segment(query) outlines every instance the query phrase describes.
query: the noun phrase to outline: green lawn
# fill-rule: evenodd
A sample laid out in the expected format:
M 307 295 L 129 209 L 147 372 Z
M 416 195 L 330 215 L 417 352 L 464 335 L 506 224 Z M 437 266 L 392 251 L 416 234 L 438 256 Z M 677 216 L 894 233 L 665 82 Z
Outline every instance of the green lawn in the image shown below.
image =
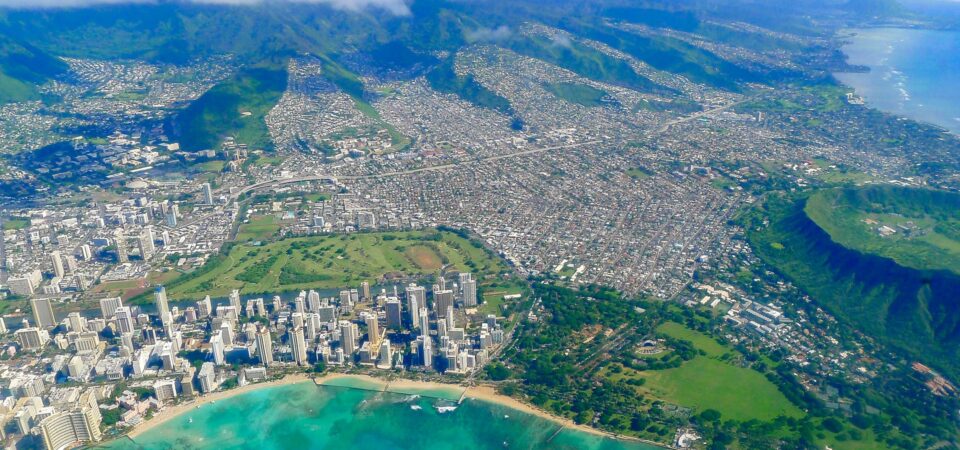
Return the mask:
M 17 230 L 29 227 L 31 222 L 29 218 L 9 218 L 5 220 L 4 219 L 2 229 L 5 230 Z
M 359 233 L 348 235 L 332 235 L 285 239 L 260 246 L 241 244 L 234 246 L 228 254 L 211 262 L 194 276 L 186 276 L 169 286 L 168 291 L 173 298 L 198 298 L 204 295 L 223 296 L 235 288 L 247 293 L 264 293 L 311 289 L 354 287 L 363 281 L 375 282 L 385 277 L 423 276 L 435 273 L 441 266 L 454 270 L 471 271 L 479 278 L 509 270 L 498 258 L 461 237 L 447 232 L 412 231 L 388 233 Z
M 689 341 L 698 349 L 706 353 L 683 363 L 680 367 L 663 370 L 636 371 L 625 368 L 621 374 L 607 373 L 608 377 L 646 379 L 645 385 L 635 388 L 641 393 L 671 403 L 691 408 L 699 412 L 709 408 L 721 412 L 724 419 L 747 420 L 771 420 L 781 415 L 800 418 L 804 413 L 793 404 L 760 372 L 747 368 L 739 367 L 723 356 L 738 354 L 733 348 L 718 342 L 709 336 L 674 322 L 668 322 L 658 327 L 657 331 L 674 338 Z
M 240 224 L 236 240 L 241 242 L 266 240 L 274 236 L 280 230 L 279 219 L 273 215 L 268 215 L 264 216 L 254 216 L 250 218 L 248 223 Z

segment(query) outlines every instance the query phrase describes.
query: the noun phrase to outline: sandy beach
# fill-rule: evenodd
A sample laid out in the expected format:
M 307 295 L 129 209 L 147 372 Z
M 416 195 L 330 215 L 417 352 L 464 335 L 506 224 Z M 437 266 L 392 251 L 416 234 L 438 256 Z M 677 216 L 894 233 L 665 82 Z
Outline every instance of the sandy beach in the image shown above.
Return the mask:
M 407 393 L 420 391 L 443 392 L 455 401 L 462 395 L 464 399 L 469 399 L 494 403 L 548 420 L 568 428 L 596 435 L 615 439 L 636 441 L 659 446 L 663 444 L 617 435 L 584 425 L 575 423 L 569 419 L 560 417 L 514 398 L 497 393 L 493 385 L 466 386 L 459 384 L 412 380 L 400 378 L 389 379 L 360 374 L 329 373 L 319 377 L 312 377 L 305 374 L 288 375 L 282 379 L 248 385 L 230 390 L 213 393 L 173 406 L 169 406 L 149 420 L 137 426 L 127 434 L 130 438 L 134 438 L 167 421 L 174 417 L 209 403 L 265 388 L 307 382 L 312 382 L 321 385 L 337 386 L 336 380 L 348 380 L 354 383 L 347 383 L 353 388 L 366 389 L 386 392 Z M 356 381 L 367 386 L 356 386 Z

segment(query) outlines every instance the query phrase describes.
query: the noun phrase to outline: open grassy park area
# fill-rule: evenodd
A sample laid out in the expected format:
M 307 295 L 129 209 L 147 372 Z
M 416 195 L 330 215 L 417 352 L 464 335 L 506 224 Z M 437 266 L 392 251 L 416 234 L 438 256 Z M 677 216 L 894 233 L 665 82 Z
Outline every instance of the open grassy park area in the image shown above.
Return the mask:
M 636 371 L 625 367 L 621 373 L 609 373 L 605 375 L 615 378 L 645 379 L 644 385 L 635 387 L 643 395 L 692 409 L 698 413 L 708 409 L 719 411 L 724 419 L 769 421 L 781 415 L 798 418 L 803 416 L 803 412 L 793 404 L 761 373 L 748 368 L 740 367 L 734 362 L 738 353 L 732 348 L 722 344 L 706 335 L 675 322 L 667 322 L 657 328 L 658 332 L 674 338 L 692 342 L 695 348 L 703 353 L 675 368 L 660 370 Z
M 472 272 L 479 278 L 508 270 L 507 266 L 495 255 L 454 233 L 437 231 L 398 232 L 316 236 L 286 239 L 258 246 L 248 243 L 237 244 L 228 250 L 226 254 L 215 258 L 194 273 L 186 275 L 167 286 L 169 295 L 175 299 L 198 298 L 206 295 L 225 296 L 233 289 L 240 289 L 242 293 L 267 293 L 308 289 L 332 289 L 358 286 L 363 281 L 374 283 L 383 280 L 430 275 L 441 269 Z

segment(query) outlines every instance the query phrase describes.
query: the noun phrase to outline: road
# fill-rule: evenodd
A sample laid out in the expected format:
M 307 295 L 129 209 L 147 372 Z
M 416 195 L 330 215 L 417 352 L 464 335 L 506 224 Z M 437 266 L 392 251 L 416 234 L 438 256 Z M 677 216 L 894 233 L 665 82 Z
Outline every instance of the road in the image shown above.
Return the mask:
M 356 180 L 386 178 L 425 172 L 438 171 L 474 164 L 529 155 L 554 150 L 573 148 L 601 143 L 601 139 L 571 144 L 539 148 L 505 154 L 465 160 L 453 163 L 385 173 L 366 175 L 350 176 L 312 175 L 287 178 L 279 178 L 260 182 L 248 185 L 230 195 L 233 200 L 242 195 L 266 187 L 272 187 L 301 182 L 317 181 L 334 179 L 339 180 Z

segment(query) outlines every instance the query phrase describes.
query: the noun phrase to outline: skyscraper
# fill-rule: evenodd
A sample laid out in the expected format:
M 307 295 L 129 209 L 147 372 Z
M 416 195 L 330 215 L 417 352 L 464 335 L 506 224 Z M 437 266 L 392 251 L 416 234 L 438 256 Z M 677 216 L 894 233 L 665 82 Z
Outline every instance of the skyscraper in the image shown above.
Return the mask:
M 214 203 L 212 189 L 210 183 L 204 183 L 202 186 L 203 202 L 206 204 L 211 205 Z
M 155 290 L 155 303 L 157 310 L 158 314 L 163 322 L 166 323 L 167 318 L 170 314 L 165 288 L 162 286 L 158 286 Z
M 370 286 L 369 282 L 365 281 L 363 281 L 360 286 L 362 287 L 360 289 L 362 297 L 364 301 L 370 301 L 371 299 Z
M 380 336 L 378 320 L 375 314 L 367 316 L 366 323 L 368 330 L 368 338 L 372 345 L 377 345 L 378 341 L 379 343 Z
M 116 248 L 117 257 L 118 263 L 124 263 L 129 260 L 127 251 L 126 246 L 126 239 L 124 235 L 122 229 L 116 229 L 114 236 L 114 241 Z
M 53 268 L 54 275 L 58 278 L 62 278 L 65 274 L 63 262 L 60 251 L 53 251 L 51 254 L 51 260 Z
M 257 348 L 256 351 L 259 361 L 265 366 L 270 366 L 273 362 L 272 340 L 269 328 L 263 326 L 259 326 L 256 335 L 256 344 Z
M 143 230 L 138 239 L 141 255 L 144 260 L 146 260 L 152 257 L 155 251 L 154 242 L 154 236 L 152 226 L 147 225 Z
M 379 359 L 378 364 L 379 368 L 384 369 L 388 369 L 392 368 L 393 355 L 392 350 L 389 339 L 383 339 L 379 351 Z
M 307 364 L 307 351 L 303 328 L 298 326 L 290 329 L 289 334 L 289 339 L 294 362 L 298 365 L 303 366 Z
M 240 294 L 238 289 L 233 289 L 229 296 L 229 302 L 230 306 L 234 307 L 237 313 L 242 310 L 241 305 L 240 298 Z
M 476 281 L 472 279 L 464 280 L 462 286 L 463 296 L 464 307 L 473 307 L 478 305 L 477 298 Z
M 38 327 L 43 328 L 51 328 L 56 326 L 57 322 L 53 310 L 51 300 L 48 298 L 32 298 L 30 301 L 33 312 L 34 319 Z
M 214 364 L 218 366 L 224 365 L 225 361 L 225 346 L 222 337 L 220 333 L 214 333 L 211 337 L 210 342 L 211 348 L 211 352 L 214 360 Z
M 442 315 L 446 313 L 448 307 L 454 306 L 454 294 L 452 290 L 441 290 L 434 292 L 434 304 L 435 310 L 438 315 Z
M 168 226 L 172 228 L 177 226 L 178 220 L 179 209 L 177 204 L 171 203 L 166 212 L 166 222 Z M 165 246 L 168 243 L 164 242 Z
M 339 322 L 339 326 L 341 335 L 340 339 L 340 343 L 346 355 L 352 355 L 357 349 L 357 342 L 358 334 L 357 327 L 353 322 L 343 320 Z
M 397 330 L 402 329 L 402 316 L 400 299 L 393 297 L 387 299 L 385 304 L 386 316 L 386 327 Z
M 102 316 L 105 319 L 109 319 L 114 316 L 117 309 L 122 306 L 122 299 L 119 297 L 110 297 L 104 298 L 99 300 Z
M 115 314 L 117 327 L 121 333 L 131 333 L 135 332 L 135 322 L 130 308 L 121 306 L 116 309 Z

